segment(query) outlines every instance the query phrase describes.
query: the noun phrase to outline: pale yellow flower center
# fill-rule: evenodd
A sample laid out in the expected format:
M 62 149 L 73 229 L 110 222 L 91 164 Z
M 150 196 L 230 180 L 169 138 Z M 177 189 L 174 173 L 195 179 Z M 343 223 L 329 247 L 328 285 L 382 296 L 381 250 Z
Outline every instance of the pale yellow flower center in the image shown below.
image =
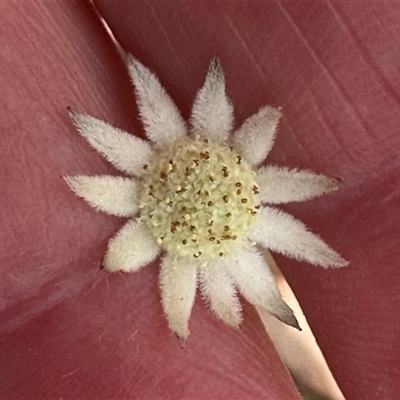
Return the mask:
M 204 265 L 216 258 L 229 256 L 236 247 L 242 245 L 256 221 L 260 203 L 257 185 L 255 179 L 256 175 L 249 164 L 244 160 L 231 148 L 226 145 L 214 143 L 206 139 L 187 138 L 178 140 L 168 147 L 159 152 L 151 164 L 143 166 L 144 170 L 142 192 L 140 201 L 141 217 L 154 235 L 159 245 L 172 255 L 180 258 L 195 257 Z

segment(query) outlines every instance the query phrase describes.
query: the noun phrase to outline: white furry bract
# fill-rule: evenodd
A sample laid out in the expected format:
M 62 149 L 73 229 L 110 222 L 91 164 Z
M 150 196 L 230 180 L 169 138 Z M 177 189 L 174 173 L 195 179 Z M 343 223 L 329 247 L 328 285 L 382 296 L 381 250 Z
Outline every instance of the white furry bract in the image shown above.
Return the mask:
M 156 258 L 159 252 L 159 247 L 154 238 L 148 230 L 142 223 L 131 220 L 124 225 L 114 238 L 110 240 L 107 252 L 103 261 L 103 264 L 106 269 L 112 272 L 118 271 L 133 272 L 138 270 L 152 261 Z
M 137 183 L 134 179 L 130 178 L 107 176 L 71 176 L 64 179 L 70 187 L 77 195 L 85 200 L 94 208 L 109 214 L 121 217 L 133 217 L 138 211 L 138 187 Z
M 290 257 L 317 265 L 339 267 L 348 263 L 319 237 L 309 231 L 304 224 L 278 209 L 260 205 L 264 203 L 275 204 L 306 200 L 336 190 L 340 180 L 309 172 L 275 166 L 255 167 L 262 163 L 273 146 L 281 111 L 269 106 L 262 108 L 233 133 L 233 107 L 226 93 L 224 72 L 217 58 L 211 62 L 204 84 L 197 94 L 191 113 L 189 133 L 177 107 L 153 72 L 131 56 L 127 65 L 136 93 L 140 114 L 149 142 L 143 141 L 104 122 L 88 115 L 70 111 L 70 116 L 81 135 L 102 155 L 118 169 L 137 178 L 102 176 L 72 176 L 64 178 L 72 191 L 96 209 L 112 215 L 130 218 L 109 243 L 102 265 L 109 271 L 135 272 L 154 260 L 163 251 L 159 281 L 163 309 L 170 328 L 182 341 L 189 336 L 189 321 L 198 283 L 203 298 L 220 320 L 235 327 L 241 323 L 242 315 L 238 292 L 255 305 L 264 307 L 284 323 L 300 329 L 292 311 L 282 299 L 269 267 L 254 245 L 257 244 Z
M 227 138 L 233 127 L 233 107 L 226 93 L 225 84 L 225 79 L 221 64 L 218 59 L 214 59 L 211 63 L 205 81 L 204 85 L 197 95 L 194 103 L 190 120 L 193 135 L 197 135 L 215 140 Z
M 260 164 L 267 156 L 273 146 L 277 131 L 279 121 L 282 115 L 281 110 L 268 106 L 262 108 L 255 114 L 249 117 L 243 124 L 234 134 L 232 138 L 233 143 L 238 152 L 253 166 Z
M 156 76 L 136 59 L 131 57 L 128 64 L 129 72 L 134 85 L 141 118 L 145 128 L 145 131 L 149 139 L 159 146 L 161 146 L 176 139 L 186 136 L 186 125 L 177 107 L 161 84 Z
M 199 272 L 201 292 L 203 296 L 219 319 L 232 326 L 238 326 L 242 319 L 241 306 L 236 293 L 235 283 L 232 277 L 228 273 L 225 263 L 226 259 L 222 261 L 219 261 L 200 268 Z
M 274 278 L 261 253 L 255 247 L 249 247 L 237 252 L 227 264 L 227 269 L 241 293 L 249 302 L 255 305 L 263 307 L 283 322 L 299 329 L 297 321 L 290 307 L 283 301 Z M 264 289 L 268 287 L 269 291 Z
M 153 156 L 153 152 L 149 143 L 144 141 L 117 128 L 115 128 L 105 122 L 85 114 L 75 112 L 70 110 L 69 114 L 76 127 L 83 137 L 88 141 L 90 145 L 106 158 L 117 169 L 129 175 L 137 176 L 141 176 L 143 164 L 147 163 Z
M 195 297 L 197 285 L 197 264 L 193 259 L 189 262 L 175 259 L 166 254 L 162 261 L 160 273 L 160 285 L 162 304 L 171 330 L 176 333 L 181 340 L 187 339 L 189 332 L 188 323 Z
M 347 262 L 336 252 L 332 249 L 320 238 L 316 235 L 308 231 L 305 225 L 288 214 L 275 208 L 266 207 L 261 209 L 259 215 L 259 219 L 250 236 L 251 239 L 259 243 L 270 250 L 275 251 L 302 261 L 307 261 L 313 264 L 325 267 L 339 267 L 347 265 Z
M 258 169 L 257 180 L 260 190 L 260 196 L 262 201 L 266 203 L 275 204 L 285 203 L 299 201 L 304 201 L 337 190 L 340 183 L 338 179 L 316 174 L 310 171 L 303 171 L 295 169 L 291 169 L 284 167 L 269 166 Z

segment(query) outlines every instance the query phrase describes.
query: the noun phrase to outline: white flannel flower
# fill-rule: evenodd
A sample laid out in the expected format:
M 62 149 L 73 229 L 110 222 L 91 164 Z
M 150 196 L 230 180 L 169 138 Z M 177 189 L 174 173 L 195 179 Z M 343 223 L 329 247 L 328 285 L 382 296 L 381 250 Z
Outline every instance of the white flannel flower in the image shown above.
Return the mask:
M 96 176 L 72 176 L 65 178 L 71 189 L 93 207 L 109 214 L 130 219 L 110 242 L 103 264 L 108 271 L 134 272 L 151 262 L 162 252 L 160 283 L 162 305 L 170 328 L 182 341 L 189 336 L 188 324 L 198 285 L 203 296 L 219 319 L 234 327 L 240 324 L 242 317 L 237 290 L 252 304 L 263 307 L 286 324 L 299 328 L 297 321 L 291 310 L 282 299 L 269 267 L 255 245 L 260 245 L 284 255 L 325 267 L 347 265 L 346 261 L 317 236 L 308 231 L 305 225 L 279 209 L 263 205 L 306 200 L 338 189 L 339 180 L 308 172 L 273 166 L 258 167 L 272 147 L 281 113 L 278 109 L 266 106 L 248 118 L 240 128 L 233 132 L 233 107 L 225 91 L 225 78 L 218 58 L 212 61 L 203 86 L 195 99 L 188 128 L 176 106 L 155 75 L 131 56 L 128 67 L 135 88 L 140 114 L 149 143 L 88 115 L 70 111 L 70 115 L 79 132 L 100 153 L 119 170 L 130 177 Z

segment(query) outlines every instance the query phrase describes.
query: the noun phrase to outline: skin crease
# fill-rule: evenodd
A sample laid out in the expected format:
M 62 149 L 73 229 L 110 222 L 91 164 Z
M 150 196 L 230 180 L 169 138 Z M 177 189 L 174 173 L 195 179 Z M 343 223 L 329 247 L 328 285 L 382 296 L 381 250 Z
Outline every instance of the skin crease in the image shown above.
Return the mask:
M 183 351 L 175 337 L 170 334 L 161 309 L 157 281 L 157 262 L 136 274 L 108 274 L 99 269 L 107 241 L 122 226 L 123 220 L 97 213 L 70 192 L 60 176 L 68 174 L 116 174 L 115 170 L 84 142 L 68 120 L 67 105 L 104 119 L 121 128 L 142 134 L 133 95 L 124 67 L 91 10 L 83 3 L 71 1 L 62 3 L 1 3 L 0 8 L 1 78 L 0 147 L 2 151 L 0 175 L 2 191 L 0 257 L 0 398 L 52 399 L 56 398 L 115 399 L 129 398 L 154 399 L 227 399 L 298 399 L 299 395 L 266 334 L 254 308 L 244 304 L 245 320 L 240 330 L 234 330 L 216 321 L 199 298 L 195 305 L 190 325 L 192 333 Z M 194 96 L 195 88 L 183 82 L 183 92 Z
M 292 2 L 260 3 L 248 2 L 192 2 L 188 3 L 126 2 L 116 7 L 107 2 L 97 1 L 98 6 L 122 45 L 154 69 L 187 118 L 194 92 L 201 83 L 210 58 L 218 53 L 226 73 L 228 91 L 235 105 L 238 124 L 264 104 L 283 107 L 283 117 L 276 143 L 269 158 L 272 163 L 310 169 L 342 178 L 344 182 L 341 190 L 331 195 L 303 203 L 287 205 L 283 208 L 301 220 L 322 237 L 350 262 L 349 266 L 341 270 L 317 268 L 276 255 L 276 260 L 297 296 L 331 369 L 347 399 L 391 399 L 398 398 L 400 366 L 398 303 L 400 280 L 398 234 L 400 227 L 400 176 L 400 134 L 400 82 L 398 78 L 400 17 L 400 5 L 392 3 L 361 2 L 323 2 L 299 4 Z

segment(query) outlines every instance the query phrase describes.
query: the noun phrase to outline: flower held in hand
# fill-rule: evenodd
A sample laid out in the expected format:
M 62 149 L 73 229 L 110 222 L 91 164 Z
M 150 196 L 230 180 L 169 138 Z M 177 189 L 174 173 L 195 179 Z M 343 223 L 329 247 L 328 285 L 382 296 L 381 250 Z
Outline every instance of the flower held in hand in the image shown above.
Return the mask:
M 226 94 L 224 74 L 217 58 L 211 62 L 205 82 L 195 99 L 188 129 L 176 106 L 155 75 L 135 59 L 130 57 L 128 67 L 135 89 L 141 117 L 149 143 L 87 115 L 70 111 L 71 118 L 84 138 L 120 171 L 125 173 L 130 177 L 96 176 L 74 176 L 65 178 L 72 190 L 95 208 L 104 212 L 129 219 L 109 244 L 103 264 L 108 271 L 135 272 L 152 261 L 162 252 L 160 287 L 163 308 L 171 330 L 183 341 L 189 334 L 188 324 L 197 287 L 218 317 L 231 326 L 238 326 L 241 321 L 241 307 L 237 295 L 237 290 L 252 304 L 263 307 L 286 324 L 299 328 L 293 312 L 282 299 L 269 267 L 255 245 L 259 245 L 294 258 L 325 267 L 347 265 L 346 261 L 296 219 L 280 210 L 263 205 L 306 200 L 337 189 L 338 180 L 309 172 L 271 166 L 257 168 L 272 148 L 281 112 L 273 107 L 265 107 L 247 119 L 239 129 L 233 132 L 233 107 Z

